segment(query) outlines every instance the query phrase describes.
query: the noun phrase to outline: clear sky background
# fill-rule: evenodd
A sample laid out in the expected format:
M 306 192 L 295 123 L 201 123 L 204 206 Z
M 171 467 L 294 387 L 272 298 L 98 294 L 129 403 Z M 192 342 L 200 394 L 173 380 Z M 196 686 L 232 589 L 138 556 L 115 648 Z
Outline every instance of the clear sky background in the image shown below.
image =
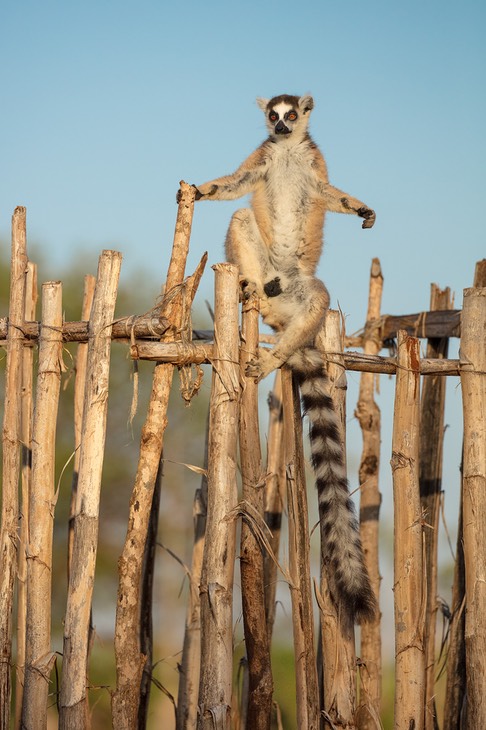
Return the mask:
M 11 213 L 16 205 L 27 205 L 29 238 L 41 250 L 49 278 L 61 278 L 63 269 L 85 252 L 93 273 L 102 248 L 114 248 L 124 253 L 123 280 L 142 268 L 154 292 L 165 276 L 173 234 L 179 179 L 199 183 L 232 171 L 265 137 L 264 119 L 254 97 L 312 92 L 315 99 L 310 131 L 327 159 L 331 182 L 375 208 L 378 220 L 372 230 L 362 231 L 358 218 L 329 213 L 325 232 L 326 248 L 318 271 L 331 293 L 333 306 L 341 305 L 349 334 L 364 325 L 371 258 L 380 258 L 385 276 L 383 312 L 398 314 L 428 309 L 431 281 L 452 288 L 460 308 L 463 288 L 471 285 L 475 262 L 485 256 L 486 88 L 486 5 L 483 0 L 386 2 L 266 1 L 229 2 L 211 1 L 64 2 L 6 1 L 0 12 L 0 240 L 9 241 Z M 197 204 L 188 270 L 192 271 L 204 250 L 209 250 L 210 264 L 223 260 L 223 241 L 229 218 L 241 202 Z M 446 435 L 446 463 L 452 484 L 457 488 L 461 428 L 457 380 L 451 381 L 451 426 Z M 384 421 L 384 463 L 388 465 L 393 383 L 382 378 Z M 212 296 L 212 274 L 209 268 L 202 285 L 202 298 Z M 359 375 L 350 374 L 351 390 Z

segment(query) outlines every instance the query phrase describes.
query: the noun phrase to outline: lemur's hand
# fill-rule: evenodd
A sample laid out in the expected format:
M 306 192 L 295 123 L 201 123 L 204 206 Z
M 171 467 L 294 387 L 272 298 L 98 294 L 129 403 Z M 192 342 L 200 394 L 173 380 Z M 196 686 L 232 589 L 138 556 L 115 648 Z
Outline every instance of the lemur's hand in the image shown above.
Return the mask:
M 195 190 L 196 191 L 195 196 L 195 201 L 199 200 L 202 196 L 201 192 L 198 189 L 195 185 L 191 185 Z M 182 196 L 182 192 L 180 188 L 177 192 L 176 196 L 176 200 L 177 204 L 179 204 L 181 200 Z
M 364 220 L 362 224 L 362 228 L 365 229 L 373 227 L 376 219 L 376 215 L 374 210 L 368 208 L 364 206 L 364 207 L 359 208 L 357 212 L 358 216 L 364 218 Z

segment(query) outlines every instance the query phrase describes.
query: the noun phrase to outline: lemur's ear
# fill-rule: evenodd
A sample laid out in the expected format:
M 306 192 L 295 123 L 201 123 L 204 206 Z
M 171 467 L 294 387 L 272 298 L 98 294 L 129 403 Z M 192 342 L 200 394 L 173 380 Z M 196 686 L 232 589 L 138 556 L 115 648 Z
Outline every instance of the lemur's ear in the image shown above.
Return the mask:
M 263 112 L 266 112 L 269 99 L 262 98 L 258 96 L 256 100 L 258 105 Z
M 313 109 L 314 105 L 314 101 L 312 95 L 304 95 L 299 98 L 299 107 L 303 114 L 307 114 Z

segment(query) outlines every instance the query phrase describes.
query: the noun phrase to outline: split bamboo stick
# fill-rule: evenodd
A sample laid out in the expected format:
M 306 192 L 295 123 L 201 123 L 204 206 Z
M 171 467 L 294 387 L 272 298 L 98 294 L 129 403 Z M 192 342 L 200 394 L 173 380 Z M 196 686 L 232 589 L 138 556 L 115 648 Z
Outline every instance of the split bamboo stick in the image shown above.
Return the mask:
M 62 286 L 60 282 L 48 282 L 42 285 L 42 323 L 39 344 L 39 357 L 34 417 L 32 433 L 32 481 L 29 499 L 29 531 L 27 553 L 27 597 L 25 675 L 21 723 L 24 730 L 44 730 L 47 725 L 47 710 L 50 675 L 56 656 L 51 647 L 51 611 L 52 553 L 55 504 L 57 497 L 55 493 L 55 444 L 58 406 L 62 371 Z
M 118 565 L 119 580 L 115 632 L 115 652 L 117 676 L 116 689 L 112 697 L 112 721 L 114 730 L 131 730 L 136 727 L 139 708 L 141 678 L 146 659 L 140 648 L 141 584 L 144 553 L 155 486 L 162 452 L 164 434 L 167 423 L 167 411 L 173 375 L 173 366 L 169 364 L 158 364 L 154 370 L 147 415 L 141 434 L 139 461 L 130 503 L 127 534 Z M 166 281 L 165 302 L 162 313 L 169 320 L 173 335 L 181 326 L 181 290 L 189 247 L 195 189 L 181 181 L 181 198 L 179 203 L 171 258 Z
M 265 601 L 264 562 L 262 548 L 255 525 L 255 519 L 263 524 L 264 516 L 263 489 L 265 482 L 261 454 L 258 415 L 258 387 L 253 378 L 245 378 L 245 368 L 248 361 L 256 357 L 258 353 L 258 300 L 253 297 L 243 303 L 242 312 L 242 345 L 240 349 L 240 375 L 243 386 L 241 397 L 239 417 L 239 436 L 243 503 L 241 533 L 240 566 L 245 644 L 248 672 L 248 702 L 245 727 L 255 730 L 270 730 L 271 720 L 273 684 L 270 655 L 270 645 L 267 629 Z
M 18 563 L 17 606 L 17 637 L 16 670 L 15 705 L 15 722 L 14 727 L 18 730 L 20 726 L 24 680 L 26 616 L 27 604 L 27 559 L 29 495 L 31 482 L 32 452 L 33 387 L 33 348 L 24 347 L 22 355 L 22 392 L 21 435 L 22 449 L 20 522 Z M 26 273 L 26 281 L 24 315 L 25 320 L 33 320 L 36 315 L 37 293 L 37 268 L 34 263 L 28 262 Z
M 438 540 L 440 505 L 442 485 L 442 462 L 444 431 L 445 388 L 446 384 L 443 378 L 436 376 L 429 376 L 423 379 L 420 422 L 422 436 L 419 449 L 419 482 L 422 510 L 425 522 L 425 570 L 427 585 L 427 614 L 425 624 L 426 704 L 425 709 L 425 730 L 438 730 L 437 710 L 435 701 L 436 651 L 436 631 L 438 604 L 437 586 L 438 556 Z M 441 290 L 437 285 L 431 284 L 430 311 L 452 309 L 450 289 Z M 427 342 L 426 357 L 439 359 L 447 357 L 448 349 L 448 338 L 430 338 Z
M 363 446 L 359 470 L 359 481 L 361 490 L 360 503 L 360 530 L 365 562 L 375 596 L 379 602 L 381 577 L 379 567 L 379 519 L 381 500 L 379 480 L 381 431 L 381 411 L 374 397 L 376 375 L 372 373 L 362 373 L 360 380 L 359 395 L 355 414 L 362 430 Z M 358 730 L 375 730 L 379 725 L 381 698 L 382 664 L 381 651 L 381 613 L 377 611 L 374 619 L 361 626 L 361 638 L 359 672 L 360 682 L 360 694 L 357 720 Z M 383 277 L 379 260 L 375 258 L 372 262 L 370 276 L 369 295 L 363 346 L 365 355 L 376 355 L 382 347 L 373 324 L 379 321 L 383 288 Z
M 322 687 L 324 717 L 328 720 L 330 726 L 342 726 L 350 729 L 355 727 L 356 705 L 356 661 L 354 628 L 342 615 L 329 590 L 330 583 L 327 564 L 321 559 L 321 581 L 319 601 L 321 625 L 321 638 L 323 658 Z M 338 418 L 341 445 L 346 464 L 346 395 L 347 383 L 343 359 L 333 354 L 326 366 L 330 384 L 330 392 Z M 341 330 L 341 317 L 339 311 L 329 310 L 326 315 L 325 323 L 317 339 L 317 345 L 323 354 L 341 352 L 343 348 L 344 334 Z
M 398 334 L 397 370 L 391 464 L 393 475 L 394 513 L 394 586 L 395 612 L 395 727 L 422 730 L 424 726 L 425 672 L 424 626 L 426 600 L 424 582 L 423 557 L 423 529 L 418 480 L 419 460 L 419 419 L 420 387 L 419 364 L 419 341 L 400 330 Z
M 289 566 L 296 682 L 297 717 L 297 727 L 315 730 L 320 727 L 319 698 L 317 670 L 314 643 L 314 618 L 313 614 L 310 569 L 310 544 L 302 433 L 302 421 L 299 392 L 290 370 L 283 368 L 281 373 L 284 422 L 284 429 L 289 541 Z
M 5 381 L 4 413 L 2 433 L 3 452 L 1 529 L 0 534 L 0 730 L 9 730 L 10 721 L 12 630 L 13 592 L 17 566 L 19 500 L 18 493 L 18 485 L 20 465 L 22 362 L 23 337 L 21 328 L 23 323 L 25 290 L 25 273 L 27 265 L 26 238 L 26 211 L 24 207 L 16 207 L 12 219 L 11 263 L 9 311 L 9 321 L 11 326 L 8 333 Z
M 106 427 L 111 346 L 111 324 L 113 320 L 122 255 L 114 251 L 104 251 L 100 256 L 94 297 L 90 320 L 91 337 L 88 346 L 88 354 L 85 399 L 83 411 L 83 439 L 81 443 L 72 557 L 64 629 L 63 654 L 63 667 L 60 696 L 60 728 L 64 730 L 79 729 L 89 726 L 86 687 L 90 613 L 96 561 L 101 483 Z
M 464 437 L 463 462 L 463 524 L 466 585 L 466 610 L 465 629 L 466 657 L 467 727 L 471 730 L 481 730 L 486 727 L 486 697 L 484 671 L 486 658 L 486 429 L 486 287 L 464 289 L 461 347 L 461 380 L 463 403 Z
M 198 730 L 211 730 L 216 727 L 226 730 L 230 728 L 231 712 L 233 643 L 232 636 L 233 585 L 236 531 L 235 510 L 237 503 L 236 474 L 236 459 L 239 386 L 238 351 L 239 344 L 238 323 L 238 272 L 235 266 L 228 264 L 219 264 L 213 267 L 215 271 L 215 344 L 210 405 L 210 425 L 208 451 L 208 496 L 206 534 L 200 589 L 201 601 L 201 672 L 200 676 Z

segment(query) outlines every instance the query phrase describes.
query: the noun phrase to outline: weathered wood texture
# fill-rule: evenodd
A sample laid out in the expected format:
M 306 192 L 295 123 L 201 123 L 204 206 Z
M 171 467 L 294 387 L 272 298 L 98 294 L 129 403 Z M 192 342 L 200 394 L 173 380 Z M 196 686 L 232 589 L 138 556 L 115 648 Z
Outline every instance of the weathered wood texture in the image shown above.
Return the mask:
M 282 384 L 287 494 L 289 546 L 289 568 L 296 680 L 297 727 L 312 730 L 319 728 L 319 694 L 314 639 L 314 624 L 310 570 L 310 555 L 308 513 L 302 435 L 302 421 L 299 392 L 296 384 L 292 382 L 292 373 L 284 367 L 281 374 Z
M 354 729 L 356 713 L 356 660 L 354 628 L 342 614 L 331 593 L 332 578 L 329 574 L 329 564 L 321 549 L 321 580 L 319 601 L 321 625 L 322 660 L 323 710 L 330 727 Z M 344 337 L 340 312 L 333 310 L 328 310 L 323 328 L 317 339 L 317 345 L 327 361 L 326 367 L 330 388 L 330 392 L 338 418 L 341 446 L 345 465 L 346 463 L 346 399 L 347 381 L 343 358 L 335 354 L 329 356 L 328 352 L 337 353 L 342 352 Z M 326 539 L 322 535 L 321 544 Z
M 55 503 L 57 498 L 55 492 L 55 447 L 57 416 L 62 370 L 62 286 L 60 282 L 49 282 L 42 285 L 42 320 L 39 344 L 39 355 L 32 439 L 32 481 L 29 499 L 29 532 L 27 552 L 27 604 L 26 629 L 25 679 L 22 708 L 21 726 L 27 730 L 43 730 L 47 725 L 47 711 L 50 674 L 56 655 L 51 648 L 51 599 L 52 553 Z
M 139 459 L 130 504 L 126 540 L 118 563 L 119 579 L 115 631 L 115 652 L 117 676 L 116 689 L 112 697 L 112 721 L 114 730 L 129 730 L 136 727 L 139 709 L 140 685 L 146 658 L 140 647 L 141 583 L 144 555 L 155 486 L 162 452 L 164 435 L 167 424 L 167 410 L 173 375 L 173 364 L 159 364 L 155 366 L 147 414 L 141 433 Z M 171 337 L 181 326 L 181 292 L 189 246 L 189 241 L 193 215 L 194 191 L 192 187 L 181 182 L 182 195 L 179 204 L 171 257 L 168 270 L 164 299 L 164 314 L 170 322 Z
M 239 436 L 242 488 L 242 511 L 240 566 L 245 646 L 248 670 L 248 704 L 246 710 L 246 727 L 256 730 L 270 730 L 272 709 L 273 684 L 271 666 L 269 637 L 267 630 L 265 599 L 264 562 L 262 543 L 258 534 L 264 523 L 264 511 L 263 490 L 265 482 L 261 455 L 258 413 L 258 387 L 252 378 L 245 377 L 246 363 L 258 355 L 258 324 L 259 312 L 257 299 L 253 297 L 243 303 L 242 312 L 242 346 L 240 350 L 240 377 L 243 385 L 240 404 L 239 421 Z
M 199 694 L 198 730 L 212 730 L 216 727 L 226 730 L 230 728 L 231 716 L 233 642 L 232 632 L 233 620 L 233 584 L 236 534 L 236 509 L 237 503 L 236 462 L 239 392 L 238 269 L 230 264 L 217 264 L 215 268 L 215 346 L 210 403 L 210 422 L 208 452 L 208 496 L 206 534 L 200 589 L 201 601 L 201 668 Z
M 96 562 L 101 481 L 106 433 L 110 357 L 111 353 L 111 324 L 113 319 L 122 255 L 114 251 L 103 251 L 99 260 L 96 286 L 91 314 L 86 383 L 82 430 L 84 439 L 81 444 L 72 556 L 64 628 L 63 653 L 63 667 L 60 698 L 60 729 L 65 730 L 78 730 L 89 725 L 86 688 L 87 666 L 89 643 L 89 623 Z
M 435 697 L 435 680 L 437 669 L 435 660 L 436 646 L 436 629 L 438 605 L 438 589 L 437 585 L 439 520 L 442 483 L 442 465 L 444 432 L 445 380 L 439 376 L 430 376 L 423 379 L 421 401 L 420 425 L 422 437 L 420 441 L 419 458 L 419 483 L 422 511 L 426 527 L 424 531 L 425 545 L 425 567 L 427 598 L 427 619 L 425 623 L 426 701 L 424 722 L 426 730 L 438 730 L 437 711 Z M 452 309 L 450 289 L 441 290 L 435 283 L 431 287 L 430 311 Z M 430 338 L 427 342 L 426 357 L 442 359 L 448 356 L 448 338 Z
M 425 669 L 424 628 L 426 601 L 424 588 L 423 551 L 423 529 L 418 480 L 419 466 L 420 409 L 419 341 L 403 332 L 398 333 L 398 365 L 396 384 L 391 464 L 393 476 L 394 512 L 394 588 L 395 612 L 395 727 L 420 730 L 424 727 Z
M 379 603 L 381 577 L 379 567 L 379 519 L 381 500 L 379 480 L 381 431 L 381 411 L 375 399 L 375 388 L 376 374 L 363 372 L 361 376 L 357 406 L 355 413 L 362 431 L 363 445 L 359 469 L 359 480 L 361 493 L 360 506 L 360 531 L 365 561 L 373 590 Z M 360 666 L 359 670 L 360 684 L 360 700 L 357 716 L 357 725 L 360 730 L 375 730 L 379 725 L 381 694 L 382 666 L 381 651 L 381 615 L 378 610 L 373 620 L 362 625 L 361 630 Z M 379 260 L 373 259 L 370 276 L 368 304 L 366 320 L 369 326 L 365 327 L 364 354 L 375 355 L 379 352 L 381 343 L 373 334 L 375 321 L 379 320 L 383 287 L 383 277 Z
M 486 727 L 486 698 L 484 669 L 486 662 L 486 439 L 486 287 L 465 289 L 464 293 L 463 310 L 463 322 L 460 354 L 464 428 L 463 473 L 463 525 L 466 586 L 466 617 L 465 624 L 467 703 L 467 727 L 471 730 L 479 730 Z
M 27 606 L 27 556 L 29 497 L 31 484 L 32 450 L 33 392 L 33 373 L 34 353 L 33 348 L 24 347 L 22 355 L 22 387 L 21 440 L 22 444 L 21 453 L 21 492 L 19 538 L 17 586 L 17 636 L 16 659 L 15 712 L 14 726 L 16 730 L 20 728 L 24 679 L 25 653 L 26 614 Z M 24 312 L 24 319 L 34 319 L 36 315 L 37 293 L 37 267 L 32 262 L 28 262 L 26 273 L 26 282 Z
M 0 541 L 0 730 L 8 730 L 10 723 L 12 632 L 13 593 L 17 566 L 19 497 L 18 488 L 20 465 L 22 362 L 23 339 L 21 329 L 24 315 L 25 275 L 27 264 L 26 239 L 26 212 L 24 207 L 17 207 L 12 218 L 11 270 L 9 308 L 10 320 L 15 325 L 8 332 L 5 381 L 4 415 L 2 433 L 3 455 L 2 480 L 2 503 Z

